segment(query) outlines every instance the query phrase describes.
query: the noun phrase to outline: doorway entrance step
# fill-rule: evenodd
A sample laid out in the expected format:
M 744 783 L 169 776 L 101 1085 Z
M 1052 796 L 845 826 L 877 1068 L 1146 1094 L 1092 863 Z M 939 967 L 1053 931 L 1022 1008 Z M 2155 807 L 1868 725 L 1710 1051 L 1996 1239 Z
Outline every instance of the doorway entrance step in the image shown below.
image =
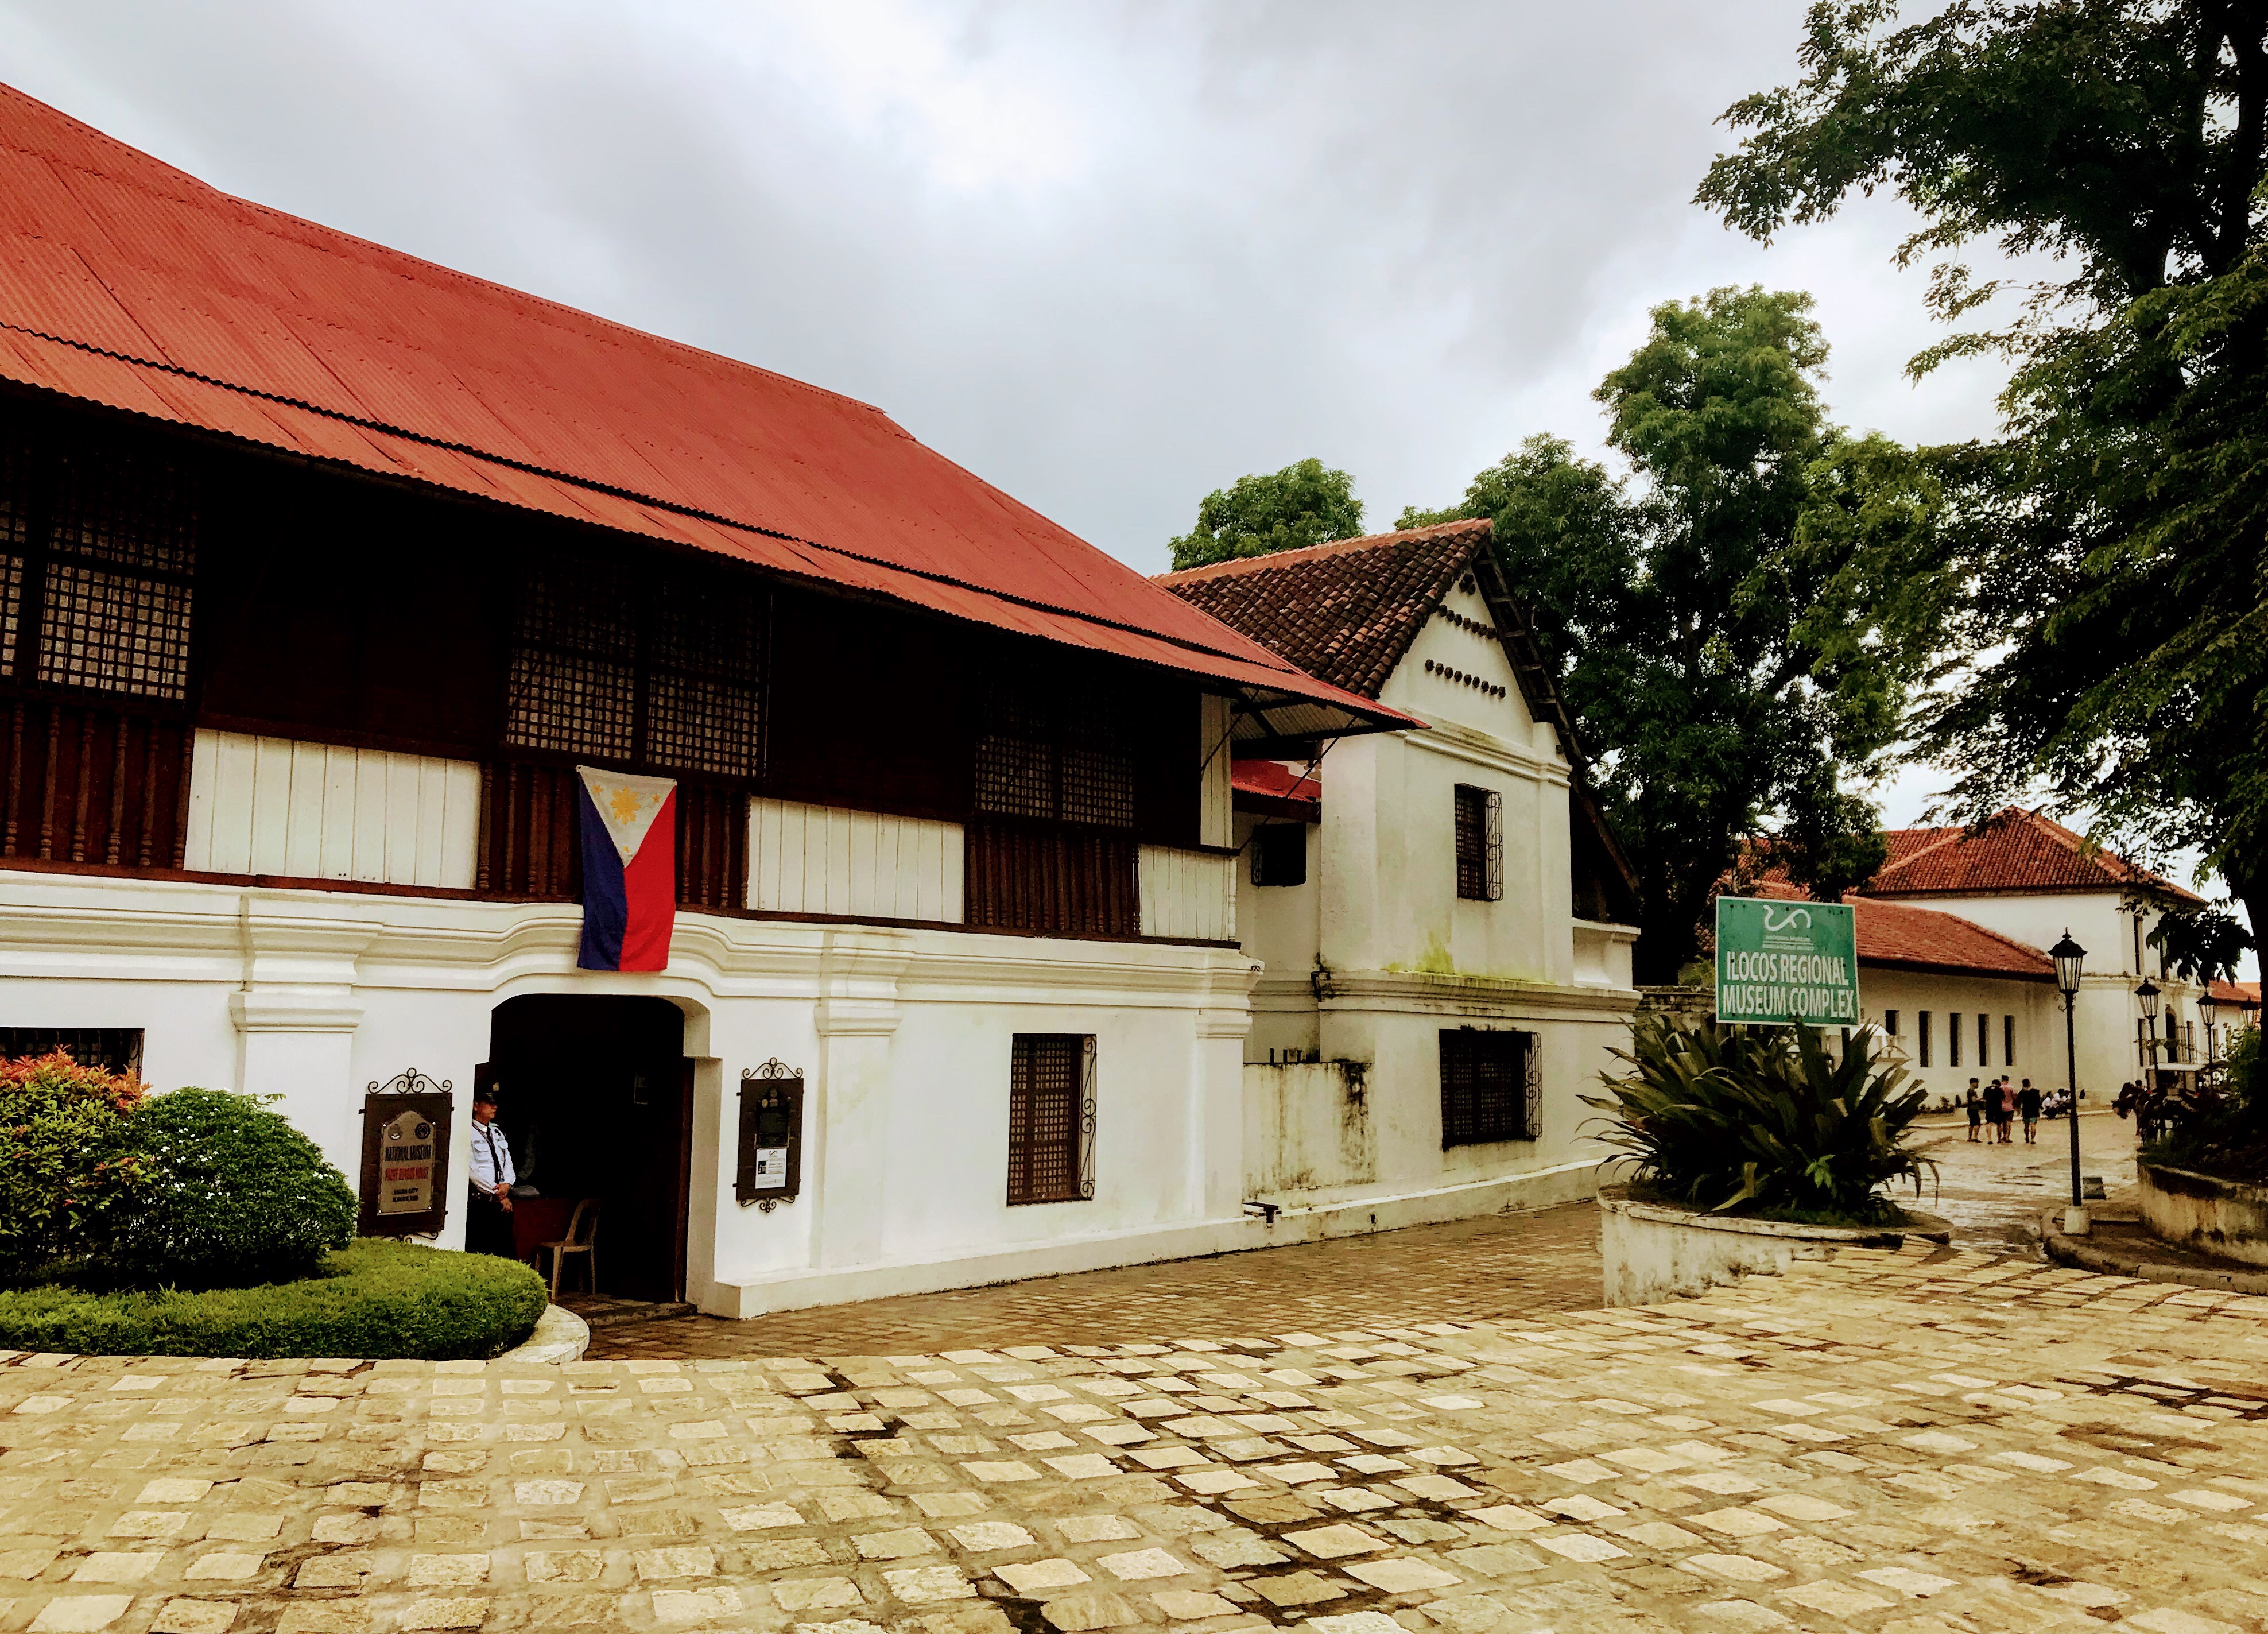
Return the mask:
M 609 1296 L 563 1293 L 559 1302 L 578 1315 L 593 1329 L 665 1320 L 695 1314 L 696 1307 L 690 1303 L 637 1300 Z

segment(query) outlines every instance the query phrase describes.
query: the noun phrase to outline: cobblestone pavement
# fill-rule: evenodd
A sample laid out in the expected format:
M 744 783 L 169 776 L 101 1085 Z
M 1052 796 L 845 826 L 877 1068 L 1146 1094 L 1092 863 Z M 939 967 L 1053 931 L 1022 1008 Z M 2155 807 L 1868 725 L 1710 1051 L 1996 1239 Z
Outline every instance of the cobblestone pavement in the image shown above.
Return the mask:
M 2020 1123 L 2009 1145 L 1968 1142 L 1965 1122 L 1922 1130 L 1919 1136 L 1939 1169 L 1936 1189 L 1924 1191 L 1918 1206 L 1945 1217 L 1955 1226 L 1955 1246 L 1992 1252 L 2020 1253 L 2039 1257 L 2036 1225 L 2043 1211 L 2069 1202 L 2069 1125 L 2062 1120 L 2043 1120 L 2036 1145 L 2025 1146 Z M 2136 1183 L 2134 1124 L 2104 1112 L 2081 1115 L 2082 1176 L 2100 1176 L 2113 1196 Z
M 733 1321 L 698 1317 L 594 1329 L 592 1356 L 599 1359 L 731 1358 L 806 1351 L 828 1354 L 900 1352 L 1047 1342 L 1076 1333 L 1095 1343 L 1134 1341 L 1185 1333 L 1236 1334 L 1288 1331 L 1312 1325 L 1412 1320 L 1470 1320 L 1596 1306 L 1602 1290 L 1595 1208 L 1586 1203 L 1221 1256 L 1035 1279 L 998 1286 L 876 1300 Z
M 812 1634 L 1023 1634 L 1181 1625 L 1203 1634 L 1303 1624 L 1314 1634 L 1512 1634 L 1852 1628 L 1883 1634 L 2117 1627 L 2163 1634 L 2268 1630 L 2268 1302 L 1913 1247 L 1845 1256 L 1668 1306 L 1125 1344 L 1067 1343 L 915 1356 L 483 1365 L 0 1357 L 0 1629 L 42 1634 L 373 1634 L 452 1629 L 753 1630 Z

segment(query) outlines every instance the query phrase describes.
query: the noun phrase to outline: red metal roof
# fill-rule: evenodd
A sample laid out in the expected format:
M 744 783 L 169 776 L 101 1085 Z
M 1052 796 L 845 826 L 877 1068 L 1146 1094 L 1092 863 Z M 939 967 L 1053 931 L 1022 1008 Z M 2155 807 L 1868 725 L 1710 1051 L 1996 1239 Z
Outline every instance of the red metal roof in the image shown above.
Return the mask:
M 1939 910 L 1855 896 L 1844 899 L 1854 909 L 1854 928 L 1859 964 L 1931 973 L 2046 982 L 2053 981 L 2053 963 L 2044 953 L 1960 916 Z M 1756 895 L 1791 900 L 1808 900 L 1806 891 L 1783 881 L 1766 880 L 1749 887 Z
M 1309 676 L 917 442 L 877 408 L 767 371 L 635 330 L 225 195 L 5 86 L 0 86 L 0 379 L 265 445 L 751 562 L 1020 632 L 1305 699 L 1366 721 L 1401 727 L 1416 722 Z
M 1319 777 L 1313 770 L 1297 770 L 1277 761 L 1244 757 L 1232 762 L 1232 796 L 1237 808 L 1310 821 L 1319 820 L 1322 788 Z
M 1983 832 L 1971 836 L 1961 826 L 1886 830 L 1889 860 L 1864 890 L 1871 895 L 1977 894 L 2143 889 L 2197 903 L 2202 900 L 2173 882 L 2131 863 L 2112 851 L 2089 846 L 2083 837 L 2036 813 L 2013 806 L 1995 814 Z

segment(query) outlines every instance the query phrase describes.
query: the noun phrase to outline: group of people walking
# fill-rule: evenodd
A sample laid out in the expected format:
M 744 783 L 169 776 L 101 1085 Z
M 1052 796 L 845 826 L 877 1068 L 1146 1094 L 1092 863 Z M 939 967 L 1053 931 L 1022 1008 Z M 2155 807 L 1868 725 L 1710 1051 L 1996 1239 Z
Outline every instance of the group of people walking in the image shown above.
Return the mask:
M 2014 1122 L 2021 1116 L 2026 1145 L 2035 1144 L 2043 1098 L 2028 1078 L 2018 1087 L 2005 1074 L 1980 1090 L 1978 1078 L 1970 1078 L 1964 1102 L 1968 1116 L 1970 1142 L 1990 1144 L 2011 1144 Z

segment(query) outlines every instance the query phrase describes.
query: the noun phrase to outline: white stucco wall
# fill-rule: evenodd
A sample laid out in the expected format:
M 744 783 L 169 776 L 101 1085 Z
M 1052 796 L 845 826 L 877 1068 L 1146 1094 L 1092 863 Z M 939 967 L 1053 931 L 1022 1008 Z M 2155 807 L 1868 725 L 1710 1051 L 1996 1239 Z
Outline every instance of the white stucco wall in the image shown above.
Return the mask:
M 1960 916 L 2045 953 L 2067 931 L 2086 951 L 2083 982 L 2073 1017 L 2082 1087 L 2111 1094 L 2122 1082 L 2141 1077 L 2144 1060 L 2135 1040 L 2142 1009 L 2133 992 L 2146 974 L 2161 990 L 2159 1038 L 2167 1035 L 2167 1021 L 2194 1023 L 2200 987 L 2164 972 L 2157 951 L 2146 943 L 2161 916 L 2146 908 L 2140 913 L 2141 959 L 2136 961 L 2136 916 L 2122 909 L 2120 893 L 2107 890 L 2063 893 L 2019 893 L 1964 896 L 1913 896 L 1890 899 Z M 2058 999 L 2051 1071 L 2058 1085 L 2066 1078 Z M 2198 1028 L 2198 1051 L 2203 1054 L 2203 1029 Z
M 1241 1057 L 1252 965 L 1233 951 L 680 915 L 669 970 L 644 975 L 576 970 L 579 909 L 571 905 L 491 902 L 0 871 L 0 1023 L 144 1028 L 146 1078 L 160 1089 L 188 1083 L 267 1093 L 351 1177 L 359 1172 L 359 1112 L 365 1086 L 411 1067 L 454 1084 L 458 1100 L 446 1245 L 457 1243 L 473 1067 L 489 1056 L 492 1011 L 507 999 L 533 993 L 660 996 L 682 1009 L 696 1081 L 688 1297 L 723 1315 L 1251 1245 L 1265 1234 L 1241 1213 Z M 1014 1032 L 1090 1032 L 1098 1037 L 1097 1194 L 1091 1202 L 1010 1207 L 1005 1203 L 1009 1039 Z M 805 1195 L 769 1215 L 732 1196 L 733 1096 L 740 1071 L 776 1056 L 806 1074 Z
M 1249 1190 L 1287 1211 L 1278 1228 L 1322 1235 L 1587 1196 L 1601 1153 L 1580 1130 L 1590 1112 L 1580 1101 L 1628 1036 L 1631 929 L 1573 920 L 1570 872 L 1568 769 L 1551 728 L 1533 720 L 1498 642 L 1447 617 L 1429 621 L 1381 691 L 1381 700 L 1430 721 L 1430 731 L 1341 740 L 1323 760 L 1322 822 L 1310 831 L 1308 882 L 1294 888 L 1238 884 L 1241 945 L 1267 967 L 1254 990 L 1245 1094 Z M 1535 1034 L 1543 1112 L 1537 1139 L 1442 1148 L 1440 1033 L 1465 1025 Z M 1502 800 L 1502 898 L 1490 902 L 1456 896 L 1454 789 L 1460 783 L 1492 790 Z M 1490 610 L 1476 592 L 1451 591 L 1449 611 L 1486 625 Z M 1288 1067 L 1270 1059 L 1288 1049 L 1322 1059 Z M 1256 820 L 1241 815 L 1238 839 L 1248 842 Z
M 1897 1012 L 1896 1042 L 1911 1080 L 1928 1089 L 1933 1100 L 1965 1093 L 1970 1077 L 1988 1082 L 2006 1071 L 2043 1089 L 2063 1086 L 2066 1078 L 2060 1002 L 2051 984 L 1888 969 L 1862 963 L 1859 970 L 1861 1014 L 1865 1020 L 1881 1026 L 1890 1012 Z M 1924 1068 L 1919 1056 L 1919 1015 L 1926 1011 L 1932 1016 L 1932 1064 Z M 1989 1015 L 1989 1059 L 1980 1064 L 1976 1048 L 1976 1014 Z M 1949 1017 L 1960 1017 L 1961 1043 L 1957 1065 L 1948 1045 Z M 2006 1056 L 2004 1017 L 2015 1017 L 2016 1052 L 2013 1062 Z

